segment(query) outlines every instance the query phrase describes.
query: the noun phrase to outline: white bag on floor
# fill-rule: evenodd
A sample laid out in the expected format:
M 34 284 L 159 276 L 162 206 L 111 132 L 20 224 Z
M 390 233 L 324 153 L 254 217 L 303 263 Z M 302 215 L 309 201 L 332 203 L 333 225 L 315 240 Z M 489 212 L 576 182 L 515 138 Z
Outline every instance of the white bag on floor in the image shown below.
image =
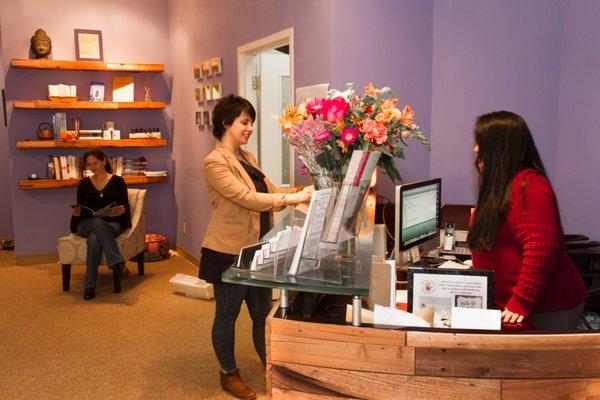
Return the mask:
M 210 299 L 214 298 L 213 285 L 199 278 L 179 273 L 169 280 L 174 291 L 180 292 L 189 297 L 203 299 Z

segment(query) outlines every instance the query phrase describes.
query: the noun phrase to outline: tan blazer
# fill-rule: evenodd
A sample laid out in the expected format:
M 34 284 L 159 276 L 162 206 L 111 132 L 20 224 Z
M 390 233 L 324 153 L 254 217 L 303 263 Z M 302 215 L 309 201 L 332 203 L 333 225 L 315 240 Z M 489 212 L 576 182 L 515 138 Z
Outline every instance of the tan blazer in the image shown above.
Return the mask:
M 260 211 L 278 211 L 284 209 L 284 193 L 298 192 L 299 188 L 279 188 L 273 185 L 267 177 L 265 180 L 269 193 L 258 193 L 252 180 L 236 157 L 221 142 L 217 142 L 214 149 L 205 159 L 203 165 L 204 175 L 213 210 L 209 224 L 203 240 L 202 246 L 220 252 L 237 255 L 242 247 L 253 244 L 258 242 L 260 229 Z M 242 151 L 244 158 L 255 168 L 260 169 L 252 153 Z

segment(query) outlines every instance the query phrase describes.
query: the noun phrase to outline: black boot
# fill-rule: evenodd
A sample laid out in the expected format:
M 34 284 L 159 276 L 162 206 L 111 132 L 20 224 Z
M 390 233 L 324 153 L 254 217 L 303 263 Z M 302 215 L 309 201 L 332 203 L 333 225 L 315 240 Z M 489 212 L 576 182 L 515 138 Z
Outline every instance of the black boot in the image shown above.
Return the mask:
M 91 288 L 86 287 L 84 293 L 84 297 L 83 295 L 84 300 L 90 300 L 94 298 L 95 298 L 95 288 L 91 287 Z

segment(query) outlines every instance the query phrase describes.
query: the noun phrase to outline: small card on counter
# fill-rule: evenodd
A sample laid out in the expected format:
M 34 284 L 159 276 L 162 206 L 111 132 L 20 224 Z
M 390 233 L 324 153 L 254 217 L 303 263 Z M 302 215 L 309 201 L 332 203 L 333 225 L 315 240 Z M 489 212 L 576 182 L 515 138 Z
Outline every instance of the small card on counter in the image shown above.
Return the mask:
M 451 328 L 456 329 L 471 329 L 494 330 L 501 330 L 501 311 L 499 310 L 456 307 L 452 307 L 451 318 Z

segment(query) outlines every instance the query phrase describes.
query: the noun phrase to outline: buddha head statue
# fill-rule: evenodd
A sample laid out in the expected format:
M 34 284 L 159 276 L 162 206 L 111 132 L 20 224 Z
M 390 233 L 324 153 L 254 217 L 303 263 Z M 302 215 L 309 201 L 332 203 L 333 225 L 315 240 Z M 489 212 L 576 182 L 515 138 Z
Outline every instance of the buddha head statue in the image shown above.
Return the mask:
M 36 58 L 47 58 L 50 53 L 52 49 L 51 42 L 50 38 L 43 29 L 37 29 L 35 33 L 31 38 L 31 49 L 34 54 Z

